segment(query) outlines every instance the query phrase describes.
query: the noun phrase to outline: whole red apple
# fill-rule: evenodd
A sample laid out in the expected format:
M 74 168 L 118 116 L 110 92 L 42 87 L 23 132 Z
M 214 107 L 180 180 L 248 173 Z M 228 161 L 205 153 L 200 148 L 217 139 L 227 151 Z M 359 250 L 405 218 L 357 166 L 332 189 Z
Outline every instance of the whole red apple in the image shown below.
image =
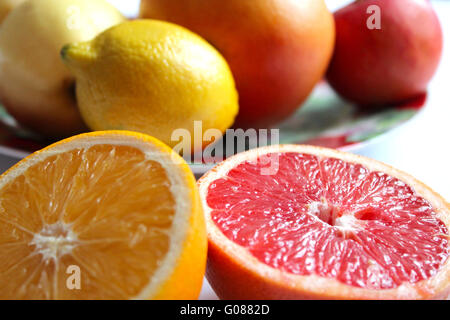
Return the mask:
M 442 52 L 443 38 L 440 23 L 429 1 L 425 0 L 358 0 L 335 12 L 336 34 L 336 48 L 327 75 L 329 82 L 336 91 L 343 97 L 364 106 L 376 106 L 393 103 L 408 99 L 425 92 L 428 84 L 438 66 Z

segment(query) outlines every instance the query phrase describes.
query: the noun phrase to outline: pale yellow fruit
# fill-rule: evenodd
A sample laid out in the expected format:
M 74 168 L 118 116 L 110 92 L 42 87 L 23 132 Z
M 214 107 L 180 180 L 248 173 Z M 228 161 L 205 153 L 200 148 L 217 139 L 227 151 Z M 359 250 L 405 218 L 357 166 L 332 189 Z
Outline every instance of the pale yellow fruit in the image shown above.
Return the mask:
M 2 22 L 13 8 L 14 8 L 24 1 L 25 0 L 0 0 L 0 25 Z
M 194 121 L 201 121 L 203 130 L 216 129 L 222 132 L 232 125 L 238 110 L 238 97 L 233 77 L 226 61 L 213 47 L 200 37 L 186 29 L 170 23 L 153 20 L 138 20 L 124 23 L 109 29 L 97 37 L 93 41 L 68 45 L 62 50 L 62 57 L 76 77 L 77 88 L 76 92 L 80 111 L 87 125 L 94 130 L 104 130 L 119 129 L 137 131 L 149 134 L 173 147 L 179 143 L 172 140 L 172 134 L 178 129 L 183 129 L 193 137 Z
M 0 100 L 10 113 L 23 125 L 30 128 L 39 133 L 53 137 L 69 135 L 84 129 L 83 123 L 78 111 L 73 90 L 74 80 L 69 71 L 60 60 L 59 53 L 61 49 L 65 44 L 76 41 L 88 41 L 104 30 L 124 20 L 123 16 L 112 6 L 104 0 L 34 0 L 24 2 L 13 10 L 4 21 L 0 29 Z

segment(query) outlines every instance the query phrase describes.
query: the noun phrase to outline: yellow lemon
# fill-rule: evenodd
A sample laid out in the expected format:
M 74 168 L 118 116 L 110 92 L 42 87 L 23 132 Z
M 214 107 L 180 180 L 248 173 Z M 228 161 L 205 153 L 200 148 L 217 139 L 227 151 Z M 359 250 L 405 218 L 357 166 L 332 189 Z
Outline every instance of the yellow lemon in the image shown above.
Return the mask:
M 4 20 L 11 10 L 24 1 L 25 0 L 1 0 L 0 3 L 0 24 L 1 24 L 3 20 Z
M 60 61 L 59 52 L 65 44 L 76 41 L 88 41 L 104 30 L 125 20 L 117 9 L 104 0 L 34 0 L 24 2 L 14 8 L 3 22 L 0 28 L 0 101 L 15 118 L 23 125 L 39 133 L 53 137 L 70 135 L 85 128 L 77 107 L 73 90 L 74 80 L 66 66 Z
M 109 131 L 82 134 L 56 143 L 24 159 L 0 177 L 0 299 L 197 299 L 201 290 L 207 255 L 207 243 L 205 222 L 195 179 L 187 164 L 170 148 L 151 136 L 125 131 Z
M 112 27 L 89 42 L 69 44 L 62 51 L 62 57 L 66 64 L 76 77 L 78 106 L 87 125 L 94 130 L 122 129 L 142 132 L 154 136 L 172 147 L 178 143 L 172 136 L 177 129 L 183 129 L 193 138 L 194 121 L 201 121 L 203 130 L 217 129 L 222 132 L 232 125 L 238 110 L 238 97 L 233 77 L 226 61 L 213 47 L 200 37 L 184 28 L 170 23 L 153 20 L 136 20 Z

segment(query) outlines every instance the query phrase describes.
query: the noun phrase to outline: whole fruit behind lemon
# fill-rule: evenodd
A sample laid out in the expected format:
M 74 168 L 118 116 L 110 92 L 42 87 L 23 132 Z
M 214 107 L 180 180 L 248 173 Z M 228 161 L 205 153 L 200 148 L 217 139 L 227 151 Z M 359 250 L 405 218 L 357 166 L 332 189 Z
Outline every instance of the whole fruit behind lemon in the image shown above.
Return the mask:
M 240 110 L 236 122 L 237 126 L 256 128 L 273 126 L 293 113 L 309 95 L 314 87 L 323 77 L 332 54 L 335 36 L 333 17 L 322 0 L 261 0 L 255 1 L 243 0 L 141 0 L 140 17 L 164 20 L 181 25 L 197 33 L 213 44 L 229 63 L 236 81 L 239 97 Z
M 15 118 L 23 125 L 39 133 L 52 137 L 65 136 L 84 130 L 85 126 L 79 114 L 73 92 L 74 80 L 69 71 L 59 59 L 59 53 L 62 46 L 70 42 L 90 40 L 102 31 L 124 20 L 123 16 L 111 5 L 104 0 L 35 0 L 24 2 L 15 8 L 7 17 L 2 24 L 0 30 L 0 94 L 0 101 Z
M 6 17 L 10 12 L 10 11 L 24 1 L 25 0 L 1 0 L 0 3 L 0 25 Z
M 79 109 L 87 125 L 93 130 L 123 129 L 146 133 L 156 137 L 172 147 L 178 143 L 171 138 L 177 129 L 183 129 L 192 138 L 194 134 L 194 121 L 201 121 L 203 130 L 216 129 L 222 132 L 232 125 L 238 110 L 238 97 L 231 72 L 224 58 L 210 45 L 204 40 L 190 31 L 170 23 L 153 20 L 138 20 L 121 24 L 107 30 L 90 42 L 76 43 L 64 47 L 61 53 L 64 61 L 76 77 L 76 91 Z
M 358 104 L 362 110 L 399 103 L 426 93 L 428 85 L 438 67 L 443 49 L 443 35 L 439 20 L 430 2 L 425 0 L 360 0 L 349 4 L 335 13 L 336 29 L 336 48 L 327 75 L 328 80 L 331 85 L 343 98 Z M 379 29 L 360 27 L 367 23 L 367 9 L 371 4 L 380 8 L 381 14 Z

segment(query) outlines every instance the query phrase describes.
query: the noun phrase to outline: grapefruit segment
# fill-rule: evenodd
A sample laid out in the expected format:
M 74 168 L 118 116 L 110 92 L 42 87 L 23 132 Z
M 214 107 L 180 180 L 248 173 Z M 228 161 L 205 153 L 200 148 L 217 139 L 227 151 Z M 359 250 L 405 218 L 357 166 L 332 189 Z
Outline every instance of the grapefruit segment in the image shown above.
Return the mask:
M 32 155 L 5 173 L 0 180 L 0 299 L 120 299 L 141 298 L 196 299 L 200 291 L 206 259 L 206 234 L 202 212 L 194 178 L 187 164 L 170 149 L 154 138 L 136 133 L 113 131 L 85 134 L 64 140 Z M 79 287 L 75 289 L 67 284 L 74 266 L 79 270 Z
M 208 221 L 210 249 L 207 273 L 208 279 L 220 297 L 234 299 L 287 298 L 423 298 L 448 296 L 449 286 L 449 207 L 445 201 L 422 184 L 409 176 L 385 165 L 372 160 L 327 149 L 301 146 L 281 146 L 264 148 L 236 156 L 219 165 L 199 181 L 202 198 Z M 270 157 L 275 170 L 270 174 L 261 174 Z M 229 271 L 221 267 L 228 264 Z M 244 282 L 239 284 L 233 277 Z

